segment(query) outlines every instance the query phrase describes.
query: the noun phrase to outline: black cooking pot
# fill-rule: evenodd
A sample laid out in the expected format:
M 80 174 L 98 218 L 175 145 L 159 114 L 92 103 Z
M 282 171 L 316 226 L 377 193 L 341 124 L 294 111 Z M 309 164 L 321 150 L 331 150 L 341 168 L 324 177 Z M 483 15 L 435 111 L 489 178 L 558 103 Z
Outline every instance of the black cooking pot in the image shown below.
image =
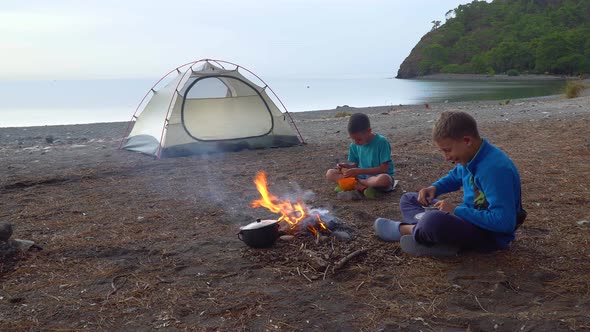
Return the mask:
M 277 220 L 263 220 L 257 219 L 257 221 L 244 226 L 240 227 L 240 231 L 238 234 L 238 238 L 251 247 L 256 248 L 262 248 L 269 247 L 274 244 L 274 243 L 279 236 L 279 225 Z

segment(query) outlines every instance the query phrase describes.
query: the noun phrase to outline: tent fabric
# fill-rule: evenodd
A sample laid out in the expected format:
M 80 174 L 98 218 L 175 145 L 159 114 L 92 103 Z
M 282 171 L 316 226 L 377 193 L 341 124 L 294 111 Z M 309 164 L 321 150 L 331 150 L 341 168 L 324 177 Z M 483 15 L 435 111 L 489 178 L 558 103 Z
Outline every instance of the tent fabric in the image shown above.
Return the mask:
M 265 88 L 257 85 L 241 74 L 238 69 L 228 70 L 206 61 L 196 69 L 191 66 L 184 72 L 178 72 L 176 77 L 160 89 L 153 91 L 153 95 L 135 121 L 132 129 L 123 142 L 124 149 L 162 157 L 180 156 L 203 153 L 290 146 L 302 144 L 300 137 L 296 135 L 287 118 L 279 109 L 266 92 Z

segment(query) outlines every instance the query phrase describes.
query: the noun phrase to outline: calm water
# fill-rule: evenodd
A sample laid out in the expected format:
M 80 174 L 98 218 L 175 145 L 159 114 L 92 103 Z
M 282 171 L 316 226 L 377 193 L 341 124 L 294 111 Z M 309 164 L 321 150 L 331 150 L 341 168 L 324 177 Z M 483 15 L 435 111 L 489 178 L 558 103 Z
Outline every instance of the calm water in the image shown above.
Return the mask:
M 343 105 L 348 105 L 357 107 L 422 103 L 431 102 L 510 99 L 548 95 L 558 93 L 563 89 L 564 81 L 429 81 L 386 79 L 318 79 L 306 80 L 268 79 L 267 82 L 281 98 L 291 112 L 328 109 Z M 0 127 L 64 124 L 123 121 L 129 120 L 143 94 L 150 88 L 155 80 L 132 80 L 41 81 L 0 81 Z

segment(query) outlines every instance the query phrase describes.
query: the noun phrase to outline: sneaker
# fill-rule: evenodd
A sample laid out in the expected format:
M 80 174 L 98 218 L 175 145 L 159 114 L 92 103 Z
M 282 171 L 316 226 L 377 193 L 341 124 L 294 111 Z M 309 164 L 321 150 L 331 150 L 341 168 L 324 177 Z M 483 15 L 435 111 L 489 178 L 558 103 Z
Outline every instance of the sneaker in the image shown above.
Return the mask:
M 389 242 L 400 241 L 401 236 L 400 229 L 401 222 L 399 222 L 383 218 L 379 218 L 375 220 L 374 225 L 375 233 L 381 240 Z
M 353 190 L 351 191 L 346 191 L 338 192 L 337 194 L 337 198 L 341 200 L 354 201 L 363 199 L 364 196 L 358 191 L 357 190 Z
M 446 257 L 455 256 L 459 253 L 459 248 L 455 246 L 443 245 L 441 244 L 427 245 L 416 242 L 412 235 L 405 235 L 401 237 L 400 244 L 402 250 L 408 254 L 415 256 L 425 256 Z
M 363 194 L 366 198 L 371 199 L 375 199 L 379 198 L 383 196 L 383 192 L 381 192 L 374 188 L 370 187 L 367 187 L 363 192 Z

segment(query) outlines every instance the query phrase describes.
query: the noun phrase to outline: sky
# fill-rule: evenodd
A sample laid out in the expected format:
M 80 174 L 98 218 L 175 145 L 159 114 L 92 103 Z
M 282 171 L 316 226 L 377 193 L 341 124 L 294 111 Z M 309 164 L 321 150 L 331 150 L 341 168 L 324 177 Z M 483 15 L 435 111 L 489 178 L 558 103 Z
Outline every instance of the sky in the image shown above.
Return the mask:
M 334 0 L 182 0 L 155 1 L 147 0 L 5 0 L 0 3 L 0 30 L 1 42 L 0 80 L 59 80 L 82 79 L 149 78 L 157 77 L 181 64 L 202 58 L 216 58 L 239 63 L 264 77 L 309 78 L 354 78 L 395 76 L 400 64 L 423 35 L 431 29 L 433 20 L 443 20 L 447 11 L 470 1 L 448 0 L 368 0 L 364 1 Z

